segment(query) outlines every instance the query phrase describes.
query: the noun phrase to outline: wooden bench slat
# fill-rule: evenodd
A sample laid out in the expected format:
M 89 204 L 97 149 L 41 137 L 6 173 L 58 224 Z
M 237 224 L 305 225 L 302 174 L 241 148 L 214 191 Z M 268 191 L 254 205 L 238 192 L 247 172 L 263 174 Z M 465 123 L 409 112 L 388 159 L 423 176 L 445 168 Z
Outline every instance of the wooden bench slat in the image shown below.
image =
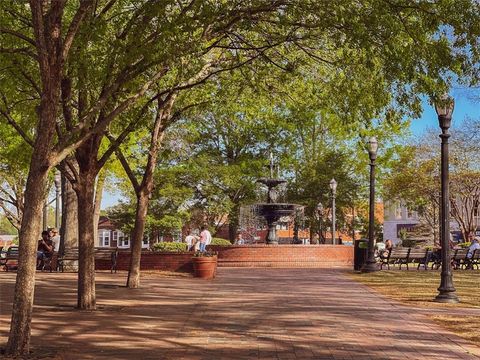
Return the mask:
M 116 274 L 117 268 L 117 262 L 118 248 L 114 248 L 112 247 L 108 248 L 104 248 L 94 247 L 94 256 L 95 260 L 111 260 L 111 272 L 115 271 Z M 79 247 L 69 248 L 65 250 L 63 255 L 59 256 L 58 261 L 59 267 L 63 273 L 64 261 L 72 260 L 73 261 L 78 260 L 79 256 Z

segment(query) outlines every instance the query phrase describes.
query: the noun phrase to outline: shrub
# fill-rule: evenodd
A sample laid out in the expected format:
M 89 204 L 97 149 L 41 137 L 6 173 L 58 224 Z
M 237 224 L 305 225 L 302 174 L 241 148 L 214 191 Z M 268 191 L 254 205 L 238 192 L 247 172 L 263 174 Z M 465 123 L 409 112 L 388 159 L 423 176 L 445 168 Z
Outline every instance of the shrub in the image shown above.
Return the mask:
M 217 252 L 207 251 L 202 252 L 200 251 L 196 251 L 193 256 L 196 257 L 213 257 L 218 255 L 218 253 Z
M 187 244 L 185 243 L 173 242 L 158 242 L 160 243 L 156 243 L 152 246 L 153 251 L 160 252 L 180 252 L 187 251 Z
M 222 246 L 228 245 L 226 246 L 231 245 L 231 242 L 229 240 L 221 238 L 212 238 L 211 244 L 209 245 L 224 245 Z

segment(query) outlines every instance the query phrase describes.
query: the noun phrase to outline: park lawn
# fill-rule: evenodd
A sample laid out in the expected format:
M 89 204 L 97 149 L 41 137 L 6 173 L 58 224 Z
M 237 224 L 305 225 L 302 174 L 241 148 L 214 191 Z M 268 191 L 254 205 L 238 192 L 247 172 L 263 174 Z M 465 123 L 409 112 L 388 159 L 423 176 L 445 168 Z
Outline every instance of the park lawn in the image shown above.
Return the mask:
M 380 293 L 388 297 L 398 301 L 420 307 L 436 308 L 441 307 L 470 308 L 480 308 L 480 271 L 454 271 L 453 276 L 454 285 L 461 302 L 457 304 L 444 304 L 431 301 L 438 293 L 437 289 L 440 282 L 440 271 L 382 271 L 367 274 L 355 273 L 350 274 L 353 279 L 366 285 L 374 289 Z M 462 317 L 450 315 L 439 314 L 433 315 L 429 316 L 438 324 L 448 329 L 454 333 L 476 344 L 480 344 L 480 316 L 470 316 Z
M 399 301 L 423 307 L 443 307 L 447 306 L 460 307 L 473 307 L 480 308 L 480 271 L 454 271 L 453 276 L 453 281 L 459 297 L 462 303 L 457 304 L 442 304 L 431 301 L 438 293 L 437 289 L 440 283 L 440 271 L 380 271 L 373 273 L 352 273 L 351 275 L 354 280 L 359 281 L 385 295 Z
M 468 340 L 477 345 L 480 345 L 480 316 L 472 317 L 461 317 L 449 315 L 434 315 L 430 316 L 433 320 L 441 326 L 446 328 L 452 332 Z

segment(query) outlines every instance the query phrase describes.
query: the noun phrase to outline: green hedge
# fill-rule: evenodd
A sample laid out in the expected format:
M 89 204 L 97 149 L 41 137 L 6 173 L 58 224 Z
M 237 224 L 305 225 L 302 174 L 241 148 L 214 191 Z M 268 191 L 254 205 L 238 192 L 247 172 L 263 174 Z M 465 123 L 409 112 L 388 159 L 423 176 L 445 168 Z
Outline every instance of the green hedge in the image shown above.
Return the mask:
M 160 243 L 156 243 L 152 246 L 153 251 L 160 252 L 182 252 L 187 251 L 187 244 L 185 243 L 173 242 L 158 242 Z
M 229 240 L 221 238 L 212 238 L 212 241 L 210 245 L 221 245 L 225 246 L 231 245 L 231 242 Z

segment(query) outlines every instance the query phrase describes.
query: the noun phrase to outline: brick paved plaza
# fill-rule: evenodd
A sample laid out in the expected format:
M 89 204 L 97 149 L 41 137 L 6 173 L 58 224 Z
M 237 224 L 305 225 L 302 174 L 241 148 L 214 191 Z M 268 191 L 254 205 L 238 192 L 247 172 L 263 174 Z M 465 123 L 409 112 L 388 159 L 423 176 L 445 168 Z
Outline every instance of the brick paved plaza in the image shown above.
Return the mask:
M 472 345 L 434 324 L 423 313 L 389 301 L 362 285 L 354 282 L 341 271 L 310 269 L 219 269 L 218 278 L 212 282 L 186 277 L 165 277 L 154 274 L 145 275 L 142 289 L 130 290 L 123 287 L 125 274 L 97 273 L 97 295 L 99 310 L 95 312 L 78 312 L 73 309 L 76 299 L 76 274 L 38 273 L 32 345 L 35 354 L 44 359 L 326 359 L 480 359 L 480 348 Z M 15 273 L 0 273 L 0 343 L 4 346 L 7 338 Z

